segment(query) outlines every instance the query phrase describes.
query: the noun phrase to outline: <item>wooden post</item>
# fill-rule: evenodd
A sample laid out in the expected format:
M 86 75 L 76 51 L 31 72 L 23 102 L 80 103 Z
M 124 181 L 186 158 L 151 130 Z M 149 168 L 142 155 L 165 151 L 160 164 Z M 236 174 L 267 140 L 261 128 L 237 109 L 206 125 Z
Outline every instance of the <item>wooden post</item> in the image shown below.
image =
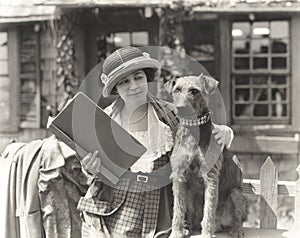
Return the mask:
M 261 189 L 260 202 L 260 228 L 270 228 L 277 229 L 277 193 L 278 195 L 277 187 L 278 173 L 274 164 L 270 156 L 269 156 L 263 165 L 260 170 Z
M 300 166 L 299 164 L 296 170 L 298 174 L 298 178 L 296 182 L 295 201 L 295 225 L 294 223 L 295 230 L 300 230 Z

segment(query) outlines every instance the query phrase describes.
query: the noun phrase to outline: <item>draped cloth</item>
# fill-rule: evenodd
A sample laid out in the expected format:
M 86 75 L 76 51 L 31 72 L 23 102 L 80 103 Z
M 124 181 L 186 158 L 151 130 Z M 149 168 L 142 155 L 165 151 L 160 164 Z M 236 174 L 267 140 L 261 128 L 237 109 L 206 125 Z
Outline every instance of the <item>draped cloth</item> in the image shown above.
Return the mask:
M 81 220 L 79 211 L 76 208 L 80 197 L 87 192 L 86 177 L 82 174 L 80 164 L 75 155 L 75 152 L 71 150 L 63 143 L 59 141 L 54 137 L 41 140 L 37 140 L 27 143 L 13 143 L 7 146 L 0 158 L 0 187 L 1 191 L 7 191 L 0 198 L 0 208 L 2 212 L 0 214 L 0 237 L 7 238 L 40 238 L 44 237 L 57 238 L 55 237 L 74 238 L 81 238 Z

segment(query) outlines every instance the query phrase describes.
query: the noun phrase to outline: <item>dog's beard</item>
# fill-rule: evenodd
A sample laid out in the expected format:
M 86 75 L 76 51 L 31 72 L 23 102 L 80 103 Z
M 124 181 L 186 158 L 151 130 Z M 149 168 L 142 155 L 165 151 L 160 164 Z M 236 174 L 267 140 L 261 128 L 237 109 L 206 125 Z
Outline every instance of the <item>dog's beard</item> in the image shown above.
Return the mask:
M 195 119 L 197 118 L 197 114 L 193 108 L 191 107 L 185 106 L 187 107 L 177 107 L 178 115 L 180 117 L 188 119 Z
M 206 107 L 201 110 L 198 110 L 198 114 L 192 107 L 179 107 L 177 108 L 178 116 L 179 118 L 188 119 L 195 119 L 199 118 L 203 116 L 209 112 L 211 111 Z

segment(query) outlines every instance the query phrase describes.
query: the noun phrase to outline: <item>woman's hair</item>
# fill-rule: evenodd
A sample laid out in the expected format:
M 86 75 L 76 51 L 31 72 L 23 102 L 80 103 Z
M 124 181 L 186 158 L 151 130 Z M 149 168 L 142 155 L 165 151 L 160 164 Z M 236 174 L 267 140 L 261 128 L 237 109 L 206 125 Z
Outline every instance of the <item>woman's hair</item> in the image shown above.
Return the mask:
M 145 73 L 147 78 L 147 82 L 152 82 L 154 80 L 156 73 L 157 69 L 149 68 L 144 68 L 143 70 Z M 118 94 L 117 91 L 116 86 L 112 89 L 111 94 Z

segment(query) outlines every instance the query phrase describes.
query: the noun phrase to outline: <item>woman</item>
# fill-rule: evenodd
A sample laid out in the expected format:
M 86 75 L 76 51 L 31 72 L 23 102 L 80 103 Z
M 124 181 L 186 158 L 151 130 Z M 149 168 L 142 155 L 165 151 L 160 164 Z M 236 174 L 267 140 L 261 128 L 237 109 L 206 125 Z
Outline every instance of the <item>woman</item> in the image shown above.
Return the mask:
M 119 94 L 118 99 L 105 110 L 110 116 L 147 147 L 147 151 L 130 169 L 132 173 L 143 174 L 142 179 L 122 178 L 116 187 L 111 187 L 99 181 L 94 181 L 90 187 L 85 197 L 80 200 L 78 207 L 82 212 L 84 221 L 83 237 L 168 237 L 171 231 L 172 193 L 171 185 L 162 183 L 161 187 L 151 187 L 151 179 L 154 173 L 169 163 L 169 159 L 173 146 L 173 137 L 176 131 L 177 120 L 172 104 L 164 102 L 155 98 L 148 93 L 147 83 L 152 81 L 159 66 L 159 62 L 137 48 L 133 47 L 124 47 L 109 55 L 103 65 L 102 83 L 104 83 L 103 94 L 106 97 L 112 94 Z M 94 175 L 101 165 L 101 161 L 97 156 L 97 150 L 93 154 L 89 154 L 83 158 L 83 169 Z M 215 137 L 222 143 L 229 145 L 233 138 L 232 130 L 225 126 L 217 126 Z

